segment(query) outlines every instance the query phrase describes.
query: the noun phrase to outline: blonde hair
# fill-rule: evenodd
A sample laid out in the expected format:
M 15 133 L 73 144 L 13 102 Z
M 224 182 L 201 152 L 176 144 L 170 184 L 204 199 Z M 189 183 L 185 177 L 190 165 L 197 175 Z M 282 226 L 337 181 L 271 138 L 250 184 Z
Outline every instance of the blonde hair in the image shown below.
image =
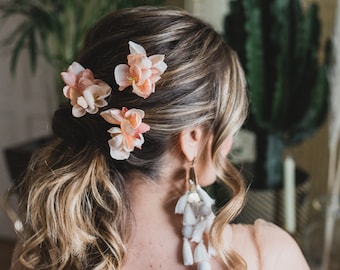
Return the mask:
M 219 152 L 223 142 L 230 135 L 234 136 L 242 125 L 247 113 L 246 86 L 244 76 L 235 53 L 224 43 L 222 39 L 209 25 L 181 10 L 166 8 L 142 7 L 117 11 L 100 20 L 87 35 L 84 44 L 84 48 L 77 61 L 94 72 L 96 78 L 104 80 L 113 88 L 108 107 L 119 108 L 123 106 L 140 108 L 146 112 L 144 122 L 151 126 L 151 130 L 144 134 L 145 142 L 142 149 L 133 151 L 129 159 L 124 161 L 118 161 L 110 158 L 107 142 L 109 138 L 107 123 L 98 115 L 87 115 L 78 119 L 73 118 L 69 106 L 56 110 L 53 121 L 53 131 L 58 138 L 34 156 L 29 169 L 18 189 L 21 201 L 21 209 L 25 218 L 24 247 L 19 261 L 24 265 L 36 269 L 120 269 L 123 264 L 126 251 L 125 246 L 129 238 L 131 213 L 128 196 L 125 187 L 131 173 L 138 172 L 146 175 L 155 180 L 159 177 L 160 157 L 172 148 L 174 139 L 186 127 L 197 125 L 205 126 L 214 136 L 212 156 L 219 178 L 232 192 L 232 198 L 217 216 L 210 233 L 210 239 L 228 268 L 246 270 L 245 261 L 223 244 L 222 234 L 225 226 L 237 215 L 242 206 L 245 194 L 243 181 L 239 173 Z M 131 40 L 142 45 L 149 54 L 165 54 L 168 68 L 156 86 L 156 93 L 145 100 L 128 91 L 119 92 L 118 87 L 113 80 L 112 71 L 117 64 L 126 62 L 126 57 L 129 53 L 127 43 Z

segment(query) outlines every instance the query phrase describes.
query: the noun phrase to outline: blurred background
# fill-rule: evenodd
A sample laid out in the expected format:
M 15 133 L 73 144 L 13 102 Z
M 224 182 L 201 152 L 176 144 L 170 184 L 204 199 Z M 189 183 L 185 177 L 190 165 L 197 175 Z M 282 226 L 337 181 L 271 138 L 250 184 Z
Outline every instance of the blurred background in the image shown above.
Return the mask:
M 81 43 L 81 38 L 85 31 L 98 17 L 103 15 L 108 6 L 112 9 L 135 5 L 150 4 L 158 4 L 182 7 L 213 25 L 240 54 L 240 59 L 244 58 L 244 67 L 250 81 L 250 91 L 255 88 L 256 82 L 252 81 L 251 64 L 245 48 L 236 47 L 241 44 L 246 45 L 249 35 L 239 35 L 243 30 L 229 27 L 239 20 L 246 26 L 256 22 L 256 11 L 265 16 L 262 9 L 266 2 L 277 6 L 278 10 L 287 8 L 287 17 L 276 23 L 283 25 L 289 24 L 290 29 L 298 24 L 307 25 L 308 21 L 303 19 L 301 14 L 296 15 L 292 10 L 301 7 L 302 13 L 308 11 L 311 5 L 316 4 L 315 18 L 310 17 L 310 28 L 305 29 L 310 32 L 310 39 L 301 44 L 306 47 L 310 44 L 314 46 L 304 52 L 307 58 L 312 55 L 311 61 L 298 72 L 309 69 L 312 62 L 317 68 L 326 66 L 327 43 L 333 34 L 337 3 L 337 0 L 303 0 L 291 1 L 291 6 L 279 6 L 286 1 L 264 0 L 260 1 L 240 0 L 235 4 L 233 0 L 209 0 L 113 1 L 98 8 L 98 16 L 84 15 L 96 6 L 101 6 L 94 1 L 78 1 L 20 0 L 8 1 L 0 0 L 0 9 L 2 20 L 0 26 L 0 79 L 1 83 L 0 88 L 0 146 L 2 154 L 0 156 L 0 196 L 4 194 L 11 183 L 15 183 L 21 160 L 15 154 L 20 148 L 24 148 L 24 157 L 29 152 L 32 146 L 27 146 L 27 142 L 33 142 L 34 146 L 50 136 L 50 121 L 52 114 L 58 104 L 62 85 L 58 77 L 61 70 L 65 70 L 72 61 Z M 329 138 L 328 103 L 322 105 L 320 100 L 324 98 L 329 99 L 329 84 L 314 82 L 325 95 L 318 95 L 309 107 L 317 106 L 321 108 L 317 117 L 309 129 L 303 121 L 298 133 L 287 128 L 287 124 L 295 122 L 294 115 L 293 100 L 280 104 L 275 100 L 264 99 L 268 108 L 277 103 L 286 111 L 292 112 L 283 128 L 266 123 L 262 126 L 255 122 L 259 119 L 256 107 L 252 112 L 254 120 L 246 127 L 235 147 L 235 163 L 239 164 L 254 187 L 263 190 L 284 188 L 284 170 L 278 170 L 278 184 L 270 185 L 257 185 L 254 169 L 243 164 L 254 163 L 260 157 L 256 139 L 265 131 L 274 130 L 283 138 L 279 144 L 279 157 L 282 167 L 288 155 L 294 162 L 294 174 L 297 167 L 308 180 L 307 192 L 304 188 L 304 203 L 311 202 L 310 198 L 318 198 L 327 194 L 329 159 L 328 142 Z M 12 224 L 4 211 L 0 211 L 0 237 L 3 243 L 13 243 L 16 239 Z M 278 41 L 272 50 L 267 48 L 257 53 L 266 54 L 267 59 L 274 59 L 280 52 Z M 9 258 L 0 249 L 0 265 L 7 265 L 2 261 Z M 281 78 L 275 74 L 277 81 L 293 80 L 291 76 Z M 259 25 L 253 32 L 260 30 L 267 31 L 265 24 Z M 297 107 L 302 107 L 307 98 L 301 97 Z M 267 94 L 273 96 L 289 92 L 283 88 L 284 91 Z M 285 143 L 293 133 L 294 143 Z M 294 228 L 291 234 L 296 237 L 298 229 Z M 284 221 L 280 219 L 277 223 L 285 227 Z M 231 44 L 241 36 L 240 43 Z M 304 80 L 313 80 L 309 74 Z M 260 34 L 250 39 L 256 41 Z M 298 40 L 292 40 L 291 44 L 298 43 Z M 269 183 L 266 176 L 260 176 Z M 38 6 L 35 10 L 30 4 Z M 59 13 L 53 12 L 56 7 Z M 281 46 L 292 46 L 287 43 Z M 314 86 L 309 85 L 307 91 Z M 76 8 L 78 13 L 72 13 Z M 312 113 L 310 108 L 306 113 Z M 307 220 L 303 226 L 308 226 Z M 307 93 L 308 98 L 313 94 Z M 79 27 L 73 27 L 76 23 Z M 262 46 L 267 46 L 265 42 Z

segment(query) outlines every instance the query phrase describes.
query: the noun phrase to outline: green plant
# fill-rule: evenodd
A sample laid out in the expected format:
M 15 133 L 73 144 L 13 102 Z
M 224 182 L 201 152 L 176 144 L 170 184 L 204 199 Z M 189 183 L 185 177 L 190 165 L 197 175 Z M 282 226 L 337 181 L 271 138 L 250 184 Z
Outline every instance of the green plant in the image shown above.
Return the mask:
M 86 33 L 89 29 L 99 18 L 116 9 L 141 5 L 151 5 L 165 2 L 161 0 L 109 0 L 105 1 L 89 0 L 85 1 L 81 0 L 10 0 L 0 5 L 1 18 L 3 23 L 17 15 L 17 21 L 19 22 L 15 28 L 4 41 L 4 45 L 11 46 L 12 50 L 11 57 L 11 72 L 14 73 L 18 62 L 20 53 L 27 48 L 29 55 L 31 68 L 33 72 L 36 70 L 39 55 L 41 55 L 50 63 L 54 66 L 57 73 L 66 68 L 75 58 L 81 48 L 84 37 Z M 58 75 L 58 82 L 60 80 Z
M 282 184 L 282 159 L 284 150 L 288 146 L 296 145 L 310 136 L 318 129 L 325 119 L 328 111 L 328 84 L 326 76 L 326 64 L 321 64 L 319 57 L 320 46 L 319 42 L 320 32 L 320 23 L 318 17 L 318 5 L 310 4 L 305 12 L 302 8 L 299 0 L 233 0 L 230 3 L 230 12 L 225 19 L 225 36 L 227 41 L 237 52 L 244 67 L 249 88 L 250 108 L 250 116 L 245 128 L 254 132 L 256 136 L 256 147 L 257 157 L 254 167 L 254 178 L 252 186 L 256 188 L 279 188 Z

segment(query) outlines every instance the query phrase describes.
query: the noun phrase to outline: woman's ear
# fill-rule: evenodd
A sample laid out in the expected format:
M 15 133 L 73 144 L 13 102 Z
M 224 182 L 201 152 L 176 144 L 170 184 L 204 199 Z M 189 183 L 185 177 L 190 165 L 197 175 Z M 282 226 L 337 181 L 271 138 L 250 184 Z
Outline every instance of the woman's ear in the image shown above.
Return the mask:
M 198 156 L 199 150 L 202 146 L 202 139 L 204 135 L 204 132 L 202 127 L 194 127 L 190 128 L 187 128 L 181 131 L 179 138 L 179 144 L 182 151 L 185 157 L 188 161 L 192 161 Z

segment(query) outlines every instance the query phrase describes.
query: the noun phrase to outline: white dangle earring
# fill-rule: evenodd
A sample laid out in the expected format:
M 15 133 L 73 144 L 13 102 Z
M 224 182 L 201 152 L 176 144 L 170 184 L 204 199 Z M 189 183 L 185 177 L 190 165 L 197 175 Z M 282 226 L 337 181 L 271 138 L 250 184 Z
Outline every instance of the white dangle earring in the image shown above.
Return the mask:
M 211 226 L 214 220 L 215 216 L 212 210 L 212 206 L 215 202 L 208 194 L 206 191 L 199 186 L 197 176 L 196 176 L 193 163 L 189 171 L 189 177 L 188 181 L 189 189 L 178 201 L 175 208 L 175 214 L 183 214 L 183 226 L 182 230 L 183 240 L 183 263 L 186 267 L 197 263 L 197 270 L 211 270 L 210 257 L 217 254 L 210 244 L 207 237 L 203 236 L 209 232 Z M 190 242 L 194 243 L 194 253 L 192 250 Z

